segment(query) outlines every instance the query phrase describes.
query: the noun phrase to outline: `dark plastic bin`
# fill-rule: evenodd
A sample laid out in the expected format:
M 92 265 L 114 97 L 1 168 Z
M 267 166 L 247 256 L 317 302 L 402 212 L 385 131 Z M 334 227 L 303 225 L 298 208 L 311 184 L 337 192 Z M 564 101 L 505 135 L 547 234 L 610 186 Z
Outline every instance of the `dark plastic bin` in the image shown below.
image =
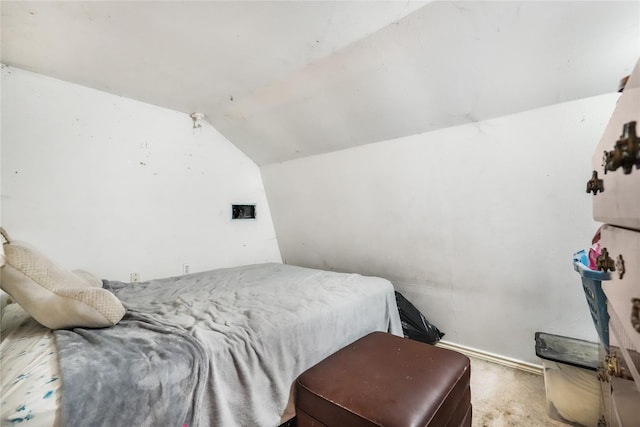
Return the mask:
M 596 371 L 600 364 L 600 357 L 598 344 L 593 342 L 541 332 L 535 332 L 536 350 L 536 355 L 543 359 L 561 363 L 588 370 Z
M 607 309 L 607 299 L 602 289 L 601 282 L 610 279 L 609 273 L 590 269 L 587 252 L 582 250 L 574 254 L 573 259 L 574 270 L 578 272 L 581 276 L 584 293 L 589 307 L 592 318 L 600 340 L 607 350 L 609 349 L 609 330 L 608 325 L 609 321 L 609 317 Z

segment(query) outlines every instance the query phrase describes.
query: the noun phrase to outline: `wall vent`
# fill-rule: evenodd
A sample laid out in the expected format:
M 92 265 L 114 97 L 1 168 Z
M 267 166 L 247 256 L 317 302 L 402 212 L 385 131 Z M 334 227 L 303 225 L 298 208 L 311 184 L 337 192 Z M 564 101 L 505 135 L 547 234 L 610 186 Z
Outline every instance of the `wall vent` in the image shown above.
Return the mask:
M 256 204 L 246 204 L 240 205 L 232 204 L 231 217 L 232 220 L 241 219 L 256 219 Z

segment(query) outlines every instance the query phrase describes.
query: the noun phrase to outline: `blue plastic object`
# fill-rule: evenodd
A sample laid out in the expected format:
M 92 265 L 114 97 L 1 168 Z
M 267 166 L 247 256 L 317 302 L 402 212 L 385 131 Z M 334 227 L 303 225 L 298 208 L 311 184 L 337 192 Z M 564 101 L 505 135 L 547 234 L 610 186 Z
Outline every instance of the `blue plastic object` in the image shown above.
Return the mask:
M 609 321 L 609 317 L 607 309 L 607 299 L 602 289 L 601 282 L 610 279 L 609 273 L 590 269 L 588 255 L 584 249 L 574 254 L 573 259 L 574 270 L 581 274 L 583 288 L 593 321 L 600 339 L 600 340 L 607 350 L 609 349 L 609 330 L 608 325 Z

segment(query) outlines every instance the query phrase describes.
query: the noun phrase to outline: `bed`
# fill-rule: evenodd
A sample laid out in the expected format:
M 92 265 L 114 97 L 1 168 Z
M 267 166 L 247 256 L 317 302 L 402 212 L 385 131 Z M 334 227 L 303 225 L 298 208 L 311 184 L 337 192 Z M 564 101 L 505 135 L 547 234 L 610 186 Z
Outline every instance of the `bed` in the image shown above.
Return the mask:
M 47 426 L 225 426 L 278 426 L 294 416 L 292 385 L 298 375 L 337 350 L 373 331 L 384 331 L 403 336 L 392 283 L 380 278 L 318 270 L 275 263 L 267 263 L 222 269 L 138 283 L 127 283 L 105 280 L 101 286 L 115 295 L 126 309 L 124 317 L 114 327 L 96 328 L 49 329 L 39 324 L 17 304 L 10 304 L 3 310 L 0 361 L 2 373 L 2 425 Z

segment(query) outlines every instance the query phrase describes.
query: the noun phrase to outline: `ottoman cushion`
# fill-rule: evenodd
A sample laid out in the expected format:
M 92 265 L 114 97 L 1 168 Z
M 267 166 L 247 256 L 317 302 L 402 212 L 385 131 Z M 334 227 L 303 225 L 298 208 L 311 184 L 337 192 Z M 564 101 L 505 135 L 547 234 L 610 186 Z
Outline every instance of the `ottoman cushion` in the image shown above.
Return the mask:
M 466 356 L 446 349 L 380 332 L 374 332 L 340 350 L 300 375 L 296 382 L 296 411 L 300 414 L 300 418 L 315 421 L 304 425 L 365 427 L 378 426 L 390 427 L 470 425 L 471 415 L 470 392 L 470 369 L 469 360 Z

